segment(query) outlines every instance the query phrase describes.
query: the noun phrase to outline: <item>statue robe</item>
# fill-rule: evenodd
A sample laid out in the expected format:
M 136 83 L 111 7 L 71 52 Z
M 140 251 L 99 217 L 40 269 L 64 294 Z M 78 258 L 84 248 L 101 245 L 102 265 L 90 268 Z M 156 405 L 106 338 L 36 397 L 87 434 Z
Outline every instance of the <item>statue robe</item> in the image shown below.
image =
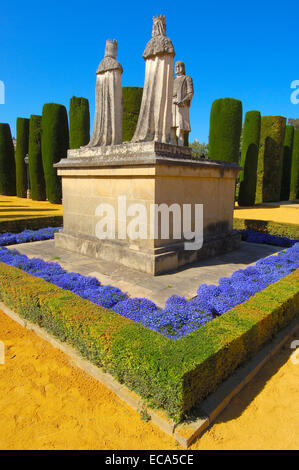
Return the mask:
M 122 88 L 121 81 L 122 67 L 116 60 L 110 57 L 105 57 L 99 66 L 97 71 L 96 92 L 96 101 L 94 125 L 92 136 L 88 146 L 114 145 L 122 143 Z
M 166 143 L 174 143 L 171 130 L 172 122 L 172 103 L 173 91 L 174 69 L 174 49 L 170 39 L 163 35 L 159 35 L 152 38 L 147 45 L 143 55 L 146 62 L 145 75 L 145 80 L 141 105 L 137 126 L 132 140 L 133 142 L 150 141 L 154 141 Z

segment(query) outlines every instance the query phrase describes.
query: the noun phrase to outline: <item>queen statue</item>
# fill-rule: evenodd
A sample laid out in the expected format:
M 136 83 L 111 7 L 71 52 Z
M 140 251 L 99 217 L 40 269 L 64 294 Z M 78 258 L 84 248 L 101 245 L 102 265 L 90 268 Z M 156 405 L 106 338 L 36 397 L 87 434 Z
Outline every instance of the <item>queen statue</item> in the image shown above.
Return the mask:
M 117 40 L 106 40 L 105 58 L 101 61 L 97 70 L 96 91 L 95 101 L 96 99 L 94 126 L 92 136 L 88 146 L 92 147 L 96 146 L 122 144 L 122 94 L 121 75 L 123 71 L 122 67 L 116 59 L 117 53 Z

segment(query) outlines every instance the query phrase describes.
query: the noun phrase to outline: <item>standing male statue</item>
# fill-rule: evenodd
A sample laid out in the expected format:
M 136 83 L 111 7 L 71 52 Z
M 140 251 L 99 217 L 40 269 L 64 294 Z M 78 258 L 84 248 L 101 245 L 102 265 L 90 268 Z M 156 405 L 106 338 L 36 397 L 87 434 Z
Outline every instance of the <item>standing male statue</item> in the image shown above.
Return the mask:
M 146 46 L 143 56 L 145 60 L 145 78 L 141 106 L 137 126 L 132 140 L 133 142 L 152 141 L 167 143 L 174 143 L 173 136 L 171 128 L 172 124 L 172 102 L 174 75 L 174 57 L 175 53 L 173 45 L 171 41 L 166 35 L 166 27 L 165 16 L 159 16 L 153 18 L 152 37 Z
M 117 53 L 117 40 L 106 40 L 105 58 L 101 61 L 97 70 L 95 118 L 93 132 L 91 139 L 88 146 L 114 145 L 122 143 L 122 94 L 121 75 L 123 71 L 122 67 L 116 59 Z
M 188 135 L 191 130 L 190 124 L 189 111 L 194 93 L 193 88 L 193 82 L 191 77 L 185 74 L 185 66 L 182 61 L 178 61 L 175 65 L 176 76 L 174 80 L 172 115 L 172 120 L 173 132 L 179 146 L 188 145 Z

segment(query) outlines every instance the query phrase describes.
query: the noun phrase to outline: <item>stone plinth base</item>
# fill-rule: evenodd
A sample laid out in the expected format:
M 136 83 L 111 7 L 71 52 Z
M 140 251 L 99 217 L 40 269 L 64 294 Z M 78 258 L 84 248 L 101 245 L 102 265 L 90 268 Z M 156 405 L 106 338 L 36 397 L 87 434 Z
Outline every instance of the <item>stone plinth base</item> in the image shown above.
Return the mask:
M 163 248 L 157 248 L 152 250 L 142 251 L 131 248 L 125 243 L 115 240 L 97 240 L 93 238 L 80 235 L 74 235 L 63 230 L 55 234 L 55 247 L 64 249 L 75 252 L 95 258 L 99 258 L 108 261 L 119 263 L 137 270 L 155 275 L 157 275 L 175 270 L 182 266 L 192 263 L 199 260 L 214 256 L 237 249 L 240 245 L 241 237 L 239 233 L 235 231 L 223 235 L 219 235 L 209 240 L 204 241 L 202 249 L 194 251 L 186 251 L 183 244 L 174 245 L 171 250 Z
M 235 181 L 240 169 L 239 165 L 222 162 L 196 159 L 191 157 L 191 149 L 153 142 L 125 143 L 117 146 L 92 148 L 86 147 L 68 151 L 68 158 L 61 160 L 56 166 L 59 174 L 62 178 L 64 229 L 55 236 L 55 246 L 97 258 L 118 262 L 135 269 L 155 275 L 172 270 L 201 258 L 211 256 L 238 248 L 241 239 L 232 229 L 234 203 Z M 172 226 L 167 240 L 161 236 L 161 218 L 157 215 L 151 220 L 151 209 L 154 204 L 171 206 L 176 204 L 182 209 L 186 204 L 193 208 L 197 204 L 203 204 L 203 226 L 204 244 L 200 250 L 184 250 L 184 238 L 176 239 L 172 237 Z M 129 236 L 128 227 L 132 216 L 121 220 L 122 232 L 119 223 L 119 199 L 125 196 L 127 207 L 137 204 L 145 209 L 141 224 L 148 236 L 132 240 Z M 117 222 L 115 226 L 115 236 L 101 241 L 97 236 L 97 227 L 100 219 L 98 208 L 104 204 L 113 208 Z M 150 238 L 151 228 L 157 226 L 159 235 L 155 238 Z M 194 231 L 195 217 L 195 210 L 191 212 L 191 226 Z

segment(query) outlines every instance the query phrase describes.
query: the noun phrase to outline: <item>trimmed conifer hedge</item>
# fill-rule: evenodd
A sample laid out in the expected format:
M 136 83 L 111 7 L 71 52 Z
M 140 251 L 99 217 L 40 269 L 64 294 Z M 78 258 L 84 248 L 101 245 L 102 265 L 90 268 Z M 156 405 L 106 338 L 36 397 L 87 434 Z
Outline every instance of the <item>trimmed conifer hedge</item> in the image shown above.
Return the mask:
M 286 118 L 281 116 L 262 116 L 261 121 L 261 130 L 258 160 L 257 177 L 256 194 L 255 203 L 270 202 L 280 201 L 282 168 L 285 132 L 286 122 Z
M 240 184 L 238 198 L 238 202 L 239 206 L 250 206 L 254 204 L 255 200 L 256 180 L 259 145 L 261 122 L 261 116 L 259 111 L 250 111 L 246 113 L 243 132 L 241 155 L 241 160 L 240 164 L 244 169 L 240 174 Z
M 30 115 L 29 132 L 29 150 L 28 148 L 29 166 L 30 185 L 31 199 L 34 200 L 46 200 L 46 192 L 45 183 L 42 160 L 41 145 L 41 125 L 42 117 L 38 115 Z
M 290 187 L 290 200 L 298 199 L 299 197 L 299 128 L 294 130 L 294 136 L 292 154 L 291 176 Z
M 12 196 L 16 196 L 16 175 L 15 156 L 15 152 L 10 128 L 9 124 L 5 123 L 0 123 L 0 194 L 5 195 Z
M 42 117 L 42 158 L 44 174 L 46 186 L 46 195 L 49 202 L 54 203 L 60 203 L 62 195 L 61 182 L 61 178 L 57 174 L 57 170 L 52 166 L 62 158 L 66 158 L 69 141 L 68 120 L 66 108 L 62 105 L 54 103 L 48 103 L 43 106 Z
M 89 104 L 88 99 L 81 97 L 77 97 L 73 96 L 70 100 L 69 115 L 69 139 L 70 149 L 74 149 L 79 148 L 88 144 L 90 139 L 90 119 Z
M 280 201 L 289 200 L 290 187 L 291 171 L 292 157 L 292 153 L 294 134 L 294 127 L 291 125 L 287 125 L 286 128 L 284 143 L 283 160 L 281 186 Z
M 123 117 L 122 121 L 123 129 L 123 142 L 131 140 L 134 134 L 137 124 L 141 104 L 143 89 L 142 87 L 122 87 L 123 101 Z
M 242 125 L 242 102 L 236 99 L 230 98 L 226 98 L 215 100 L 212 105 L 210 117 L 209 153 L 209 159 L 239 163 L 240 140 Z
M 16 193 L 18 197 L 23 198 L 27 198 L 27 169 L 26 164 L 24 159 L 28 153 L 29 135 L 29 119 L 25 118 L 17 118 L 17 122 L 16 124 L 17 130 L 16 149 L 15 153 L 16 169 Z

